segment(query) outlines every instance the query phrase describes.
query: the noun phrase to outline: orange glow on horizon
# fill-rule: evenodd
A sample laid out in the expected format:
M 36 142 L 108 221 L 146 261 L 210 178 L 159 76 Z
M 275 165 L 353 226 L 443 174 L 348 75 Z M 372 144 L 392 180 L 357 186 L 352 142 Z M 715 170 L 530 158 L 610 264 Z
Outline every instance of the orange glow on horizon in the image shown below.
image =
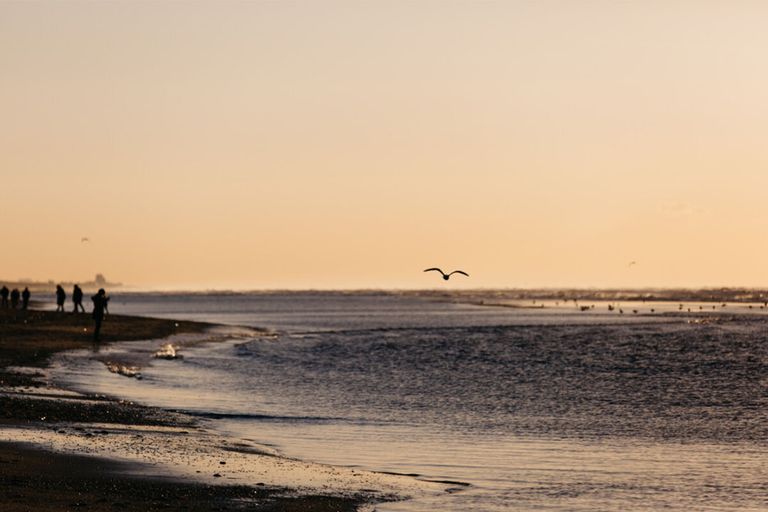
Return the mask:
M 768 70 L 763 66 L 768 8 L 764 3 L 637 2 L 409 2 L 296 4 L 271 2 L 113 3 L 45 2 L 0 4 L 0 112 L 0 168 L 3 223 L 0 279 L 89 279 L 99 271 L 112 280 L 152 288 L 431 288 L 444 284 L 421 270 L 434 266 L 466 269 L 472 278 L 448 283 L 452 287 L 768 286 L 766 223 L 768 216 L 765 128 L 768 123 Z

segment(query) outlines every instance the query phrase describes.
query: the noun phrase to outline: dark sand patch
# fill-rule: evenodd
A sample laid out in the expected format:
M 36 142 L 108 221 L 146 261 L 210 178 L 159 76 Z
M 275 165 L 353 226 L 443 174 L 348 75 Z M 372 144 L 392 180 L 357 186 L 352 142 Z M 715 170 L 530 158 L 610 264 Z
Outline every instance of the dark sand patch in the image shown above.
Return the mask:
M 135 465 L 90 457 L 55 454 L 14 444 L 0 444 L 0 486 L 3 496 L 2 510 L 9 512 L 78 510 L 97 511 L 208 511 L 212 510 L 229 511 L 249 510 L 256 511 L 351 512 L 358 508 L 361 500 L 352 497 L 306 496 L 290 496 L 285 489 L 236 485 L 211 485 L 135 477 L 126 477 L 125 473 L 136 470 Z

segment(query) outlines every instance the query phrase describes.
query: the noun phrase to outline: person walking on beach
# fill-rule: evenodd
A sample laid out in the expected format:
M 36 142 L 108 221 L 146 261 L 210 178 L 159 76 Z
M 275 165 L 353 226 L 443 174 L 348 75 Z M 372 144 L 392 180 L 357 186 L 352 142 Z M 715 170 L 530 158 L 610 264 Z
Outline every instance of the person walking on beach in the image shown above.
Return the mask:
M 8 308 L 9 304 L 8 303 L 9 290 L 4 284 L 3 286 L 0 290 L 0 300 L 1 298 L 0 306 L 3 308 Z
M 83 297 L 83 292 L 79 285 L 75 283 L 72 295 L 72 299 L 74 304 L 74 308 L 73 312 L 76 313 L 78 312 L 78 309 L 85 314 L 85 309 L 82 303 Z
M 102 288 L 98 290 L 97 295 L 93 295 L 91 299 L 94 305 L 92 315 L 95 322 L 94 337 L 94 341 L 98 342 L 99 340 L 101 325 L 105 314 L 108 314 L 108 304 L 109 298 L 106 294 L 105 290 Z
M 66 294 L 64 290 L 61 285 L 57 285 L 56 290 L 56 297 L 57 307 L 56 311 L 64 312 L 64 305 L 66 297 Z
M 19 288 L 14 288 L 10 295 L 11 305 L 12 309 L 17 309 L 20 299 L 20 293 L 18 289 Z
M 21 295 L 22 299 L 22 309 L 26 310 L 28 307 L 29 302 L 31 294 L 28 288 L 26 286 Z

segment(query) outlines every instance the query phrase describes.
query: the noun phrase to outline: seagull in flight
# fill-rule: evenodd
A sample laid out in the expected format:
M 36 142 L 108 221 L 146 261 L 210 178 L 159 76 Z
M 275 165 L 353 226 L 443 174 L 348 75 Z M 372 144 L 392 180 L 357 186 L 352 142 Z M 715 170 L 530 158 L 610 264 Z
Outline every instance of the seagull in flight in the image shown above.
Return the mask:
M 440 268 L 428 268 L 430 269 L 425 269 L 424 272 L 435 271 L 436 271 L 440 272 L 444 280 L 449 280 L 450 276 L 456 273 L 469 277 L 469 276 L 470 275 L 463 271 L 459 270 L 455 270 L 447 274 L 443 272 Z

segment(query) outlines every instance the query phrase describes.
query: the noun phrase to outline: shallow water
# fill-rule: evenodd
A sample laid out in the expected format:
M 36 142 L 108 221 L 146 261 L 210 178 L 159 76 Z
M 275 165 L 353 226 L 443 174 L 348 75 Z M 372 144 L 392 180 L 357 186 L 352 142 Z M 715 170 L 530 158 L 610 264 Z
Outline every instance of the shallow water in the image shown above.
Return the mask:
M 85 391 L 112 394 L 202 416 L 223 433 L 272 446 L 287 456 L 456 482 L 450 494 L 378 506 L 382 511 L 473 510 L 760 510 L 768 504 L 768 426 L 765 421 L 768 352 L 763 342 L 767 324 L 764 314 L 747 314 L 746 306 L 711 311 L 711 305 L 693 306 L 696 314 L 681 313 L 677 304 L 625 304 L 623 316 L 601 304 L 582 312 L 574 305 L 550 303 L 544 309 L 473 306 L 386 294 L 291 293 L 241 295 L 129 295 L 113 298 L 112 311 L 273 328 L 275 336 L 259 337 L 233 332 L 231 342 L 182 347 L 183 360 L 157 361 L 142 369 L 142 381 L 105 372 L 101 354 L 66 354 L 54 371 L 57 380 Z M 152 351 L 154 344 L 120 344 L 106 351 L 107 356 L 126 357 L 126 352 Z

